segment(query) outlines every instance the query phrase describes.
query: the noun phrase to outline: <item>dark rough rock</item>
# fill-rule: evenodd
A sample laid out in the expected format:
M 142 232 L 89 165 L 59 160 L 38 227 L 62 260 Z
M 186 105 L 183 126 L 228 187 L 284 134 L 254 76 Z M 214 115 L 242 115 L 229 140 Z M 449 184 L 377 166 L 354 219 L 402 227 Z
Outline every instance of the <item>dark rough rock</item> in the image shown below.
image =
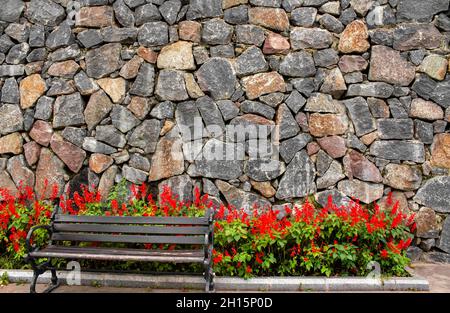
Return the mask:
M 380 139 L 412 139 L 414 131 L 413 128 L 413 119 L 377 119 L 377 128 Z
M 450 219 L 448 218 L 446 218 L 445 222 L 444 222 L 441 235 L 437 245 L 438 248 L 448 253 L 450 253 Z
M 369 110 L 367 102 L 361 97 L 351 99 L 342 101 L 342 102 L 347 108 L 349 112 L 350 117 L 352 120 L 357 135 L 361 136 L 371 132 L 375 130 L 376 128 L 375 122 Z
M 388 98 L 391 96 L 395 88 L 386 83 L 382 82 L 366 82 L 368 83 L 357 84 L 353 84 L 349 86 L 346 94 L 348 97 L 357 96 L 369 97 Z
M 117 43 L 109 43 L 111 44 L 106 44 L 96 49 L 89 50 L 86 55 L 86 72 L 89 77 L 97 78 L 101 78 L 106 76 L 112 73 L 120 68 L 120 57 L 121 45 Z
M 411 50 L 423 48 L 427 49 L 431 49 L 439 47 L 442 37 L 442 36 L 436 27 L 431 24 L 401 24 L 396 27 L 393 33 L 393 48 L 402 51 Z
M 186 90 L 185 82 L 183 73 L 181 71 L 173 70 L 160 70 L 156 86 L 155 92 L 162 100 L 175 101 L 179 101 L 188 100 L 189 96 Z
M 57 98 L 55 102 L 54 107 L 53 128 L 59 128 L 69 126 L 76 126 L 84 124 L 85 122 L 83 111 L 84 111 L 84 101 L 79 93 L 75 93 L 70 95 L 64 95 Z
M 211 58 L 200 67 L 196 74 L 199 86 L 205 92 L 209 93 L 211 97 L 215 100 L 229 99 L 234 92 L 236 79 L 232 66 L 228 60 L 221 58 Z
M 154 119 L 149 120 L 145 120 L 138 126 L 135 129 L 131 134 L 128 141 L 129 145 L 143 149 L 145 153 L 152 153 L 155 151 L 160 131 L 161 127 L 161 121 Z
M 219 16 L 223 14 L 222 7 L 222 0 L 191 0 L 188 10 L 185 17 L 189 20 L 195 20 L 193 19 L 212 17 Z
M 287 55 L 280 64 L 279 72 L 283 75 L 294 77 L 304 77 L 313 76 L 316 72 L 316 70 L 312 56 L 308 53 L 303 51 L 294 52 Z
M 48 26 L 57 26 L 65 17 L 65 12 L 63 7 L 53 1 L 49 0 L 31 0 L 26 9 L 25 15 L 31 22 Z
M 450 187 L 450 176 L 439 176 L 430 179 L 426 181 L 424 185 L 419 189 L 415 197 L 414 196 L 414 201 L 420 204 L 431 208 L 437 212 L 444 213 L 450 213 L 450 199 L 447 195 Z
M 295 154 L 306 146 L 308 142 L 310 142 L 312 138 L 309 134 L 302 133 L 292 138 L 282 141 L 280 147 L 280 154 L 283 159 L 286 163 L 290 163 Z
M 169 42 L 168 33 L 168 25 L 163 22 L 150 22 L 145 24 L 139 29 L 138 36 L 138 42 L 145 47 L 149 47 L 167 44 Z
M 285 172 L 280 181 L 278 189 L 276 194 L 276 198 L 281 199 L 288 199 L 302 197 L 306 196 L 315 192 L 316 188 L 314 181 L 315 173 L 314 165 L 307 154 L 305 150 L 297 152 L 287 167 Z
M 114 147 L 123 148 L 125 145 L 127 141 L 125 137 L 117 128 L 112 125 L 100 125 L 96 127 L 96 132 L 95 139 L 101 141 L 110 145 Z
M 277 139 L 281 140 L 295 136 L 299 133 L 300 129 L 297 122 L 293 116 L 287 105 L 283 103 L 279 105 L 276 115 L 275 121 L 277 127 L 275 131 L 277 132 Z
M 431 22 L 434 14 L 444 11 L 448 10 L 449 6 L 449 2 L 446 0 L 431 0 L 427 1 L 415 0 L 401 0 L 397 6 L 397 17 L 398 21 L 409 21 L 411 20 L 421 22 Z
M 386 141 L 376 141 L 371 145 L 370 150 L 370 154 L 384 159 L 391 160 L 401 160 L 410 161 L 418 163 L 423 163 L 425 160 L 425 154 L 424 147 L 423 143 L 415 141 L 384 140 Z
M 245 173 L 252 179 L 256 181 L 269 181 L 274 179 L 280 176 L 285 171 L 285 167 L 284 163 L 274 159 L 249 159 L 246 164 L 246 168 Z

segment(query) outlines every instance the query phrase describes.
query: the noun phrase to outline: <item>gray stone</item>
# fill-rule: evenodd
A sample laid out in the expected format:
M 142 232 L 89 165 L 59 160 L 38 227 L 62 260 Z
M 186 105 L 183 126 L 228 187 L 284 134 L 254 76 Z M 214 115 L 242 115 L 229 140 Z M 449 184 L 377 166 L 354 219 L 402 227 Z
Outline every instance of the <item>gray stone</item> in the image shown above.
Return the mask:
M 314 78 L 295 78 L 297 79 L 292 79 L 291 82 L 295 89 L 299 91 L 303 96 L 309 97 L 314 91 L 318 91 L 314 81 Z
M 285 102 L 290 109 L 295 113 L 296 113 L 305 105 L 306 101 L 306 99 L 297 91 L 295 90 L 291 92 L 291 93 L 285 101 Z
M 437 27 L 445 31 L 450 31 L 450 17 L 445 14 L 446 13 L 442 13 L 438 15 L 436 20 L 435 22 Z
M 351 119 L 355 128 L 356 134 L 357 136 L 361 136 L 369 133 L 375 130 L 376 128 L 375 122 L 369 110 L 368 104 L 364 98 L 360 97 L 352 98 L 341 102 L 347 107 Z
M 271 107 L 256 101 L 245 100 L 247 101 L 242 102 L 241 106 L 240 107 L 241 111 L 245 113 L 254 113 L 263 116 L 268 119 L 273 119 L 273 118 L 275 114 L 275 110 Z
M 219 16 L 223 14 L 222 7 L 222 0 L 191 0 L 189 6 L 186 16 L 187 20 L 192 20 L 202 18 L 214 17 Z
M 249 159 L 246 164 L 245 173 L 252 179 L 259 182 L 272 180 L 278 177 L 285 172 L 285 165 L 284 163 L 274 159 Z
M 135 184 L 141 184 L 147 180 L 147 172 L 128 166 L 129 165 L 124 165 L 122 168 L 122 174 L 125 179 Z
M 204 146 L 202 150 L 202 155 L 194 163 L 189 166 L 188 171 L 188 175 L 195 177 L 202 176 L 200 177 L 214 178 L 228 180 L 236 179 L 243 174 L 243 167 L 244 148 L 242 144 L 225 143 L 216 139 L 210 139 Z
M 313 54 L 314 62 L 316 66 L 321 67 L 330 67 L 337 64 L 339 60 L 339 58 L 338 54 L 336 50 L 329 48 L 331 49 L 326 49 L 314 51 Z
M 120 24 L 125 27 L 133 27 L 135 23 L 135 18 L 133 14 L 133 11 L 127 6 L 125 4 L 123 0 L 116 0 L 113 5 L 114 13 L 115 17 Z
M 416 246 L 410 246 L 407 248 L 406 255 L 412 262 L 414 262 L 419 261 L 421 258 L 423 254 L 423 250 Z
M 365 83 L 359 84 L 354 84 L 349 86 L 346 95 L 349 97 L 357 96 L 368 97 L 389 98 L 392 94 L 394 90 L 394 87 L 386 83 L 382 82 L 369 82 Z
M 133 28 L 128 28 L 110 27 L 106 27 L 101 29 L 101 34 L 104 42 L 108 42 L 109 43 L 113 42 L 130 43 L 134 43 L 136 39 L 137 35 L 137 29 Z
M 236 25 L 239 24 L 246 24 L 248 21 L 248 7 L 244 5 L 240 5 L 242 6 L 233 7 L 228 9 L 224 11 L 224 20 L 228 23 Z
M 18 104 L 20 100 L 19 89 L 17 82 L 14 78 L 7 78 L 4 83 L 1 89 L 1 102 L 9 103 Z
M 155 152 L 161 128 L 161 122 L 156 119 L 144 120 L 134 131 L 133 131 L 129 137 L 128 143 L 129 145 L 143 149 L 145 153 L 151 153 Z
M 331 45 L 332 41 L 332 37 L 331 33 L 326 30 L 318 28 L 308 28 L 298 27 L 293 29 L 290 33 L 290 38 L 292 49 L 296 50 L 312 48 L 317 49 L 322 49 L 327 48 Z
M 61 48 L 53 52 L 49 55 L 49 59 L 56 62 L 59 61 L 63 61 L 71 59 L 76 59 L 81 55 L 81 51 L 77 44 L 74 44 L 67 47 Z
M 10 48 L 14 45 L 14 43 L 7 34 L 4 34 L 0 36 L 0 52 L 5 53 L 7 53 Z
M 282 7 L 286 10 L 284 11 L 291 12 L 296 8 L 299 7 L 303 4 L 303 0 L 283 0 L 282 3 Z
M 23 115 L 24 117 L 24 130 L 28 132 L 30 131 L 33 125 L 34 119 L 34 109 L 30 108 L 28 109 L 26 109 Z
M 430 24 L 414 24 L 398 24 L 393 33 L 393 48 L 402 51 L 411 50 L 424 48 L 427 49 L 433 49 L 439 47 L 441 42 L 442 36 L 438 30 L 434 25 Z
M 235 61 L 234 67 L 238 76 L 244 76 L 264 72 L 268 70 L 268 65 L 261 50 L 258 48 L 253 46 L 244 51 Z
M 293 198 L 304 197 L 315 192 L 316 188 L 314 181 L 315 173 L 314 165 L 305 150 L 297 152 L 287 167 L 285 172 L 280 181 L 276 195 L 276 198 L 281 199 L 289 199 Z
M 315 197 L 317 202 L 323 207 L 326 207 L 328 203 L 328 200 L 331 198 L 333 204 L 334 204 L 338 207 L 348 207 L 351 201 L 351 199 L 341 192 L 335 189 L 330 189 L 332 190 L 327 190 L 317 193 Z
M 389 108 L 384 100 L 376 98 L 368 98 L 367 101 L 370 110 L 373 117 L 378 118 L 388 118 L 389 116 Z
M 329 14 L 323 14 L 319 20 L 320 25 L 329 31 L 335 33 L 340 33 L 344 30 L 344 26 L 338 19 L 333 16 Z
M 151 116 L 162 120 L 163 119 L 171 119 L 174 117 L 175 107 L 174 103 L 173 103 L 169 101 L 165 101 L 158 104 L 151 110 L 150 115 Z
M 442 227 L 442 231 L 441 236 L 438 242 L 437 247 L 442 250 L 448 253 L 450 253 L 450 218 L 447 217 L 444 222 Z
M 274 7 L 280 7 L 281 5 L 281 0 L 250 0 L 250 4 L 251 4 L 255 6 Z
M 56 26 L 61 23 L 65 16 L 65 11 L 63 7 L 53 1 L 49 0 L 31 0 L 26 9 L 25 14 L 29 21 L 47 26 Z
M 9 22 L 17 22 L 19 19 L 24 8 L 24 2 L 21 0 L 1 0 L 0 2 L 0 6 L 2 9 L 0 12 L 0 21 Z
M 205 125 L 206 129 L 208 133 L 210 138 L 218 138 L 222 136 L 225 132 L 225 125 L 220 111 L 216 104 L 210 97 L 204 96 L 196 100 L 196 104 L 198 111 L 199 111 Z
M 383 197 L 383 184 L 379 184 L 364 182 L 354 179 L 352 180 L 345 180 L 338 183 L 338 190 L 347 196 L 353 198 L 358 199 L 362 202 L 367 204 L 372 203 L 377 200 Z
M 162 100 L 175 101 L 182 101 L 190 98 L 186 90 L 185 82 L 183 72 L 175 70 L 161 70 L 159 73 L 155 92 Z
M 378 119 L 377 124 L 378 134 L 380 139 L 412 139 L 414 131 L 413 126 L 413 119 L 387 119 Z
M 250 44 L 258 46 L 262 45 L 265 39 L 264 31 L 261 27 L 254 25 L 237 25 L 235 29 L 236 37 L 236 43 Z
M 420 241 L 419 247 L 426 252 L 430 251 L 435 245 L 436 241 L 436 240 L 431 238 L 429 239 L 425 239 Z
M 448 196 L 448 190 L 450 190 L 450 176 L 437 176 L 439 177 L 434 177 L 426 181 L 424 185 L 419 189 L 415 197 L 414 196 L 414 201 L 420 204 L 431 208 L 437 212 L 442 213 L 450 213 L 450 199 Z
M 86 54 L 86 72 L 89 77 L 97 78 L 101 78 L 106 76 L 110 74 L 119 69 L 121 65 L 120 58 L 121 44 L 117 43 L 109 43 L 111 44 L 106 44 L 96 49 L 89 50 Z
M 316 72 L 314 61 L 312 57 L 308 52 L 302 51 L 293 52 L 284 57 L 283 61 L 280 64 L 279 72 L 283 75 L 294 77 L 304 77 L 313 76 Z
M 449 0 L 430 0 L 426 1 L 416 0 L 401 0 L 397 6 L 397 19 L 400 21 L 407 21 L 412 20 L 420 22 L 431 22 L 434 15 L 438 13 L 443 11 L 447 11 L 449 7 Z
M 138 36 L 138 43 L 146 47 L 149 47 L 163 45 L 167 44 L 169 42 L 168 33 L 168 25 L 163 22 L 150 22 L 145 24 L 139 29 Z
M 151 3 L 149 3 L 142 6 L 139 6 L 135 11 L 135 21 L 137 26 L 143 25 L 144 24 L 150 22 L 160 21 L 162 18 L 157 6 Z
M 85 121 L 89 130 L 93 129 L 96 125 L 100 123 L 109 113 L 113 107 L 113 103 L 107 95 L 103 90 L 99 90 L 99 91 L 91 95 L 89 100 L 84 111 Z
M 172 0 L 168 1 L 165 1 L 159 8 L 159 10 L 165 21 L 170 25 L 174 24 L 176 22 L 178 14 L 182 6 L 181 1 L 177 0 Z
M 219 100 L 218 102 L 217 100 L 217 105 L 222 114 L 224 120 L 227 121 L 232 119 L 236 117 L 239 113 L 239 108 L 230 100 Z
M 333 161 L 333 158 L 328 155 L 327 153 L 320 149 L 316 156 L 316 171 L 318 176 L 322 176 L 326 173 L 330 166 Z
M 224 196 L 228 204 L 233 207 L 237 209 L 242 209 L 249 214 L 255 209 L 267 210 L 271 205 L 269 201 L 262 197 L 253 193 L 244 191 L 235 187 L 228 183 L 220 180 L 216 181 L 217 187 Z
M 359 138 L 353 134 L 348 134 L 347 139 L 347 147 L 358 150 L 363 153 L 367 150 L 367 146 L 359 140 Z
M 71 82 L 72 81 L 67 81 L 63 79 L 55 79 L 50 83 L 50 87 L 47 92 L 47 96 L 51 96 L 68 95 L 73 93 L 77 91 L 76 90 Z
M 202 132 L 195 128 L 196 125 L 198 128 L 198 121 L 201 120 L 201 117 L 197 107 L 193 101 L 188 101 L 177 104 L 175 113 L 175 117 L 177 124 L 180 129 L 181 135 L 184 142 L 188 142 L 200 139 L 202 138 Z
M 280 147 L 280 154 L 283 159 L 286 163 L 290 163 L 295 154 L 302 149 L 310 142 L 312 138 L 309 134 L 300 134 L 296 136 L 288 139 L 281 142 Z
M 10 49 L 6 57 L 5 61 L 10 64 L 17 64 L 24 63 L 25 60 L 28 54 L 30 48 L 28 44 L 26 43 L 20 43 L 22 44 L 15 45 Z
M 57 98 L 54 105 L 53 128 L 60 128 L 68 126 L 76 126 L 84 124 L 85 122 L 83 111 L 84 111 L 84 101 L 79 93 L 74 93 L 70 95 L 64 95 Z
M 424 147 L 423 143 L 415 141 L 386 140 L 384 141 L 376 141 L 371 145 L 370 150 L 370 154 L 384 159 L 391 160 L 401 160 L 410 161 L 418 163 L 423 163 L 425 160 L 425 154 Z
M 211 58 L 203 64 L 195 74 L 199 85 L 202 90 L 209 93 L 214 100 L 221 100 L 230 98 L 235 89 L 236 78 L 232 66 L 228 60 L 220 58 Z
M 48 36 L 46 42 L 46 47 L 47 47 L 52 50 L 66 46 L 67 46 L 75 42 L 75 39 L 70 26 L 68 23 L 62 23 L 62 24 L 54 29 Z
M 317 186 L 317 189 L 325 189 L 329 187 L 334 186 L 336 183 L 345 178 L 345 176 L 343 173 L 342 165 L 338 162 L 334 160 L 333 160 L 328 169 L 322 176 L 317 178 L 316 182 Z
M 203 24 L 201 38 L 202 36 L 202 41 L 210 45 L 225 44 L 229 43 L 233 34 L 233 27 L 225 22 L 221 19 L 211 19 Z
M 155 73 L 154 66 L 148 63 L 144 63 L 140 66 L 138 74 L 130 90 L 130 94 L 145 97 L 151 96 L 153 94 L 155 77 Z
M 53 108 L 54 99 L 46 96 L 43 96 L 37 101 L 35 109 L 34 118 L 37 119 L 46 120 L 46 121 L 50 120 L 52 114 Z
M 101 125 L 96 127 L 95 139 L 101 141 L 110 145 L 114 147 L 123 148 L 127 142 L 125 137 L 117 128 L 112 125 Z
M 343 10 L 339 18 L 339 19 L 344 25 L 348 25 L 349 24 L 357 18 L 357 16 L 353 8 L 348 8 L 344 10 Z
M 393 32 L 391 29 L 377 28 L 379 29 L 374 29 L 369 31 L 369 34 L 372 44 L 388 46 L 392 46 L 393 44 Z
M 103 38 L 101 34 L 100 30 L 93 29 L 89 29 L 78 33 L 77 38 L 82 44 L 85 48 L 90 48 L 97 45 L 101 44 L 103 42 Z
M 115 105 L 112 110 L 110 115 L 112 124 L 123 133 L 127 133 L 128 131 L 132 129 L 140 123 L 139 119 L 134 116 L 128 109 L 123 106 L 119 105 Z
M 432 123 L 428 123 L 421 120 L 415 120 L 414 123 L 414 129 L 416 138 L 425 144 L 432 144 L 433 140 L 433 132 L 434 132 Z
M 146 3 L 146 0 L 124 0 L 125 4 L 130 8 L 133 9 Z
M 300 7 L 302 8 L 297 8 L 292 11 L 290 20 L 292 24 L 292 25 L 305 27 L 309 27 L 313 26 L 317 13 L 317 9 L 312 7 Z
M 84 139 L 87 135 L 87 133 L 86 129 L 73 127 L 66 127 L 62 132 L 61 134 L 64 139 L 73 144 L 79 147 L 82 147 L 84 140 Z
M 278 109 L 276 115 L 276 123 L 277 127 L 275 131 L 277 132 L 277 138 L 280 140 L 292 137 L 298 134 L 300 130 L 300 128 L 297 122 L 289 109 L 286 104 L 283 103 L 278 106 Z
M 234 46 L 232 44 L 228 44 L 224 45 L 210 46 L 210 56 L 213 57 L 232 58 L 236 57 L 235 56 L 234 51 Z
M 450 75 L 448 74 L 447 73 L 445 80 L 442 81 L 437 83 L 436 87 L 431 95 L 431 100 L 432 100 L 443 107 L 446 108 L 450 107 Z
M 23 130 L 25 125 L 23 125 L 24 119 L 22 113 L 19 106 L 15 104 L 2 104 L 0 107 L 0 135 L 4 135 L 18 131 Z
M 95 92 L 99 89 L 98 85 L 90 78 L 87 75 L 84 71 L 79 71 L 74 77 L 74 82 L 77 89 L 80 93 L 82 96 L 90 95 Z
M 150 169 L 150 162 L 147 157 L 142 156 L 139 154 L 132 154 L 130 157 L 129 164 L 131 167 L 144 171 L 148 172 Z
M 47 57 L 47 50 L 44 48 L 37 48 L 39 49 L 35 49 L 28 54 L 27 59 L 28 62 L 44 61 Z
M 158 186 L 159 194 L 161 195 L 163 191 L 165 186 L 169 187 L 173 194 L 179 201 L 188 202 L 192 202 L 194 198 L 193 197 L 194 183 L 191 178 L 187 175 L 178 175 L 180 176 L 175 176 L 161 182 Z
M 83 140 L 82 148 L 87 151 L 90 152 L 94 153 L 111 154 L 117 152 L 117 149 L 114 148 L 108 145 L 96 140 L 95 138 L 89 137 L 85 137 Z

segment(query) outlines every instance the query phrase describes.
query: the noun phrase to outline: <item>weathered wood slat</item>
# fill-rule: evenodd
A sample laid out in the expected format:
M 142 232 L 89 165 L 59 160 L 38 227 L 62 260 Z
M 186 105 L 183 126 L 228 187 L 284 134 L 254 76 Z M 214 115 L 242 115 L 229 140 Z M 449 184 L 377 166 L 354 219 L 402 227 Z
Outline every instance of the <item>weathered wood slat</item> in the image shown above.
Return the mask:
M 208 219 L 205 217 L 193 217 L 195 218 L 187 217 L 145 217 L 137 216 L 139 217 L 125 216 L 95 216 L 77 215 L 59 214 L 55 214 L 55 222 L 84 223 L 112 224 L 159 224 L 163 225 L 167 224 L 176 225 L 208 225 Z
M 190 263 L 202 263 L 204 259 L 202 250 L 194 251 L 163 251 L 159 250 L 157 251 L 138 249 L 133 250 L 126 253 L 117 253 L 117 249 L 97 248 L 97 250 L 92 249 L 86 249 L 82 247 L 72 247 L 72 249 L 67 249 L 68 247 L 64 247 L 65 249 L 52 248 L 48 247 L 47 248 L 31 253 L 30 256 L 37 258 L 56 258 L 79 259 L 101 260 L 120 261 L 140 261 L 159 262 Z
M 57 241 L 66 241 L 89 242 L 101 242 L 134 243 L 156 243 L 165 244 L 163 243 L 172 244 L 204 244 L 204 236 L 159 236 L 131 235 L 125 235 L 123 234 L 119 235 L 101 234 L 79 233 L 54 233 L 52 236 L 52 240 Z
M 85 223 L 78 224 L 74 223 L 54 223 L 54 232 L 83 232 L 106 233 L 142 234 L 175 234 L 198 235 L 207 233 L 209 227 L 205 226 L 152 226 L 130 225 L 95 224 Z

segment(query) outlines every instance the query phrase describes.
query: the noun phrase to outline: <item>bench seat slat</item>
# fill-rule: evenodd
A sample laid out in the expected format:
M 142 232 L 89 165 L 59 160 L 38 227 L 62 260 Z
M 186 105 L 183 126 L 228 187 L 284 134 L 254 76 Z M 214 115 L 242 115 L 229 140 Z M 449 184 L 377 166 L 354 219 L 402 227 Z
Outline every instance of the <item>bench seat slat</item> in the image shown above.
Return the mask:
M 205 217 L 146 217 L 139 216 L 137 217 L 129 216 L 98 216 L 78 215 L 60 214 L 56 214 L 54 222 L 85 223 L 114 224 L 163 224 L 182 225 L 208 225 L 208 219 Z
M 30 253 L 30 256 L 38 258 L 44 258 L 51 257 L 56 258 L 79 259 L 104 260 L 119 261 L 140 261 L 163 262 L 188 263 L 202 263 L 204 260 L 204 254 L 203 250 L 157 250 L 135 249 L 108 248 L 102 247 L 72 247 L 52 245 L 40 250 Z
M 120 235 L 102 234 L 80 233 L 53 233 L 52 237 L 51 239 L 55 241 L 66 241 L 89 242 L 95 242 L 138 243 L 145 243 L 168 244 L 204 244 L 204 236 L 169 236 L 135 235 Z
M 208 226 L 152 226 L 130 225 L 93 224 L 87 223 L 75 224 L 77 223 L 54 223 L 54 232 L 83 232 L 106 233 L 116 233 L 139 234 L 168 234 L 166 235 L 175 234 L 200 235 L 208 232 Z

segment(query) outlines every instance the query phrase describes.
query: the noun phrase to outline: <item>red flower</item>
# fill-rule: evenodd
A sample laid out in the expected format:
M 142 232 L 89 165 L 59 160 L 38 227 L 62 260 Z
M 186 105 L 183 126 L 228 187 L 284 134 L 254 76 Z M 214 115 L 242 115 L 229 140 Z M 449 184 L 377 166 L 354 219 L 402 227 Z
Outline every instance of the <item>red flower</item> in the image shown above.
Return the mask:
M 246 271 L 247 273 L 251 273 L 252 272 L 252 268 L 248 265 L 247 264 Z
M 381 258 L 386 259 L 388 258 L 388 251 L 384 249 L 383 249 L 380 254 L 381 256 Z

